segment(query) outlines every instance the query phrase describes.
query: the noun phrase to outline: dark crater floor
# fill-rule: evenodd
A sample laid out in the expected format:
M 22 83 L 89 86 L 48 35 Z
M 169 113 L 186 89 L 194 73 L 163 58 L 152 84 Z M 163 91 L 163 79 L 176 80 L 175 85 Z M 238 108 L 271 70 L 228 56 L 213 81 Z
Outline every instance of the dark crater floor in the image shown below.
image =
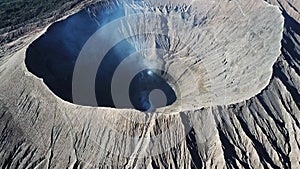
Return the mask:
M 36 75 L 38 77 L 43 78 L 44 82 L 49 88 L 54 93 L 62 99 L 66 101 L 72 102 L 72 79 L 75 62 L 82 48 L 91 35 L 104 25 L 120 17 L 124 16 L 124 9 L 121 7 L 103 7 L 99 6 L 91 6 L 69 17 L 65 20 L 52 24 L 45 34 L 44 34 L 31 44 L 27 50 L 25 63 L 29 71 Z M 108 52 L 98 68 L 97 76 L 95 80 L 96 87 L 95 91 L 97 99 L 98 106 L 105 107 L 116 107 L 114 104 L 111 93 L 111 83 L 113 74 L 118 65 L 127 57 L 135 51 L 128 41 L 123 40 Z M 151 105 L 149 99 L 150 92 L 155 89 L 160 89 L 165 93 L 167 100 L 167 105 L 170 105 L 176 101 L 176 95 L 174 91 L 164 79 L 159 75 L 154 73 L 150 75 L 149 70 L 145 70 L 138 73 L 131 82 L 130 89 L 128 89 L 131 102 L 137 110 L 145 111 L 149 109 Z M 91 11 L 96 14 L 96 16 L 91 15 Z M 126 107 L 117 107 L 118 108 L 128 108 Z M 102 47 L 100 43 L 98 47 Z

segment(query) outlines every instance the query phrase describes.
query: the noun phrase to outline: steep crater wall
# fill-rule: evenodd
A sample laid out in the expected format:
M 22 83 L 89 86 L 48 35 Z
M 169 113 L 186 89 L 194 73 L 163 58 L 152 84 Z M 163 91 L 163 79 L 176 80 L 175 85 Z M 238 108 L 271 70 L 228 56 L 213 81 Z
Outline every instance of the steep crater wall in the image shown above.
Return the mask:
M 150 91 L 158 88 L 162 90 L 166 98 L 166 105 L 174 104 L 169 108 L 174 111 L 185 110 L 209 106 L 233 104 L 250 98 L 258 93 L 269 83 L 272 73 L 272 67 L 280 53 L 280 40 L 282 36 L 283 19 L 278 9 L 272 6 L 252 1 L 244 4 L 228 3 L 228 7 L 217 9 L 216 6 L 220 5 L 218 1 L 214 2 L 207 6 L 202 6 L 200 1 L 189 6 L 185 5 L 180 6 L 170 5 L 155 7 L 155 4 L 131 3 L 121 2 L 103 5 L 93 5 L 66 19 L 50 26 L 46 33 L 31 44 L 27 51 L 26 64 L 29 71 L 41 78 L 55 94 L 64 100 L 84 105 L 130 108 L 130 106 L 123 105 L 115 106 L 112 83 L 116 70 L 127 57 L 139 52 L 140 57 L 136 58 L 134 62 L 128 63 L 128 67 L 142 65 L 149 68 L 139 73 L 135 72 L 137 77 L 134 82 L 130 83 L 132 87 L 125 88 L 127 94 L 132 96 L 129 100 L 137 103 L 134 107 L 149 107 L 151 101 L 149 101 Z M 85 74 L 77 81 L 78 65 L 82 60 L 86 66 L 81 70 Z M 74 99 L 84 95 L 95 97 L 93 104 L 89 102 L 90 98 L 86 97 L 82 100 Z M 101 64 L 93 66 L 98 60 L 93 59 L 104 54 Z M 152 68 L 158 80 L 151 80 Z M 89 86 L 90 89 L 82 90 L 79 86 Z M 107 51 L 103 51 L 108 45 L 112 45 Z M 88 53 L 87 57 L 82 57 L 83 53 Z M 136 86 L 144 86 L 152 83 L 146 88 Z M 135 89 L 139 90 L 138 94 L 134 94 Z M 250 6 L 251 10 L 246 8 L 243 6 Z M 140 80 L 146 75 L 145 81 Z M 76 91 L 83 90 L 76 95 Z M 232 14 L 232 8 L 236 8 Z M 127 69 L 122 72 L 131 71 Z M 94 77 L 93 72 L 97 72 Z M 93 69 L 92 73 L 88 74 Z

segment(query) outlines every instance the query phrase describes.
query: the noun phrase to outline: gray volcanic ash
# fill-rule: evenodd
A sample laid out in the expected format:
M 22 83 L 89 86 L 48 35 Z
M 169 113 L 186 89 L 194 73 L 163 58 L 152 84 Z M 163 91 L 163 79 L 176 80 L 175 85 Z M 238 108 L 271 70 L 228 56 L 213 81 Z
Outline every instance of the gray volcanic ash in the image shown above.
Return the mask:
M 164 1 L 141 0 L 129 2 L 115 1 L 82 1 L 82 5 L 68 11 L 64 17 L 41 30 L 32 30 L 21 38 L 2 45 L 0 64 L 0 167 L 5 168 L 300 168 L 300 13 L 300 5 L 298 1 L 289 0 L 209 1 L 204 0 Z

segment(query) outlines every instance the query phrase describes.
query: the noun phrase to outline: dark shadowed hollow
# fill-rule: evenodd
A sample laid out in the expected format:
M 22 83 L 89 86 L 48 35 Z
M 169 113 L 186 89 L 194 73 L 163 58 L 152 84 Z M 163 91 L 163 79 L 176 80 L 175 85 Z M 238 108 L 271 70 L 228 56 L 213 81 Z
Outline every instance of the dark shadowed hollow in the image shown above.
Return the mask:
M 53 24 L 48 28 L 47 32 L 32 43 L 27 50 L 25 62 L 28 70 L 38 77 L 42 78 L 44 82 L 49 88 L 54 93 L 61 98 L 66 101 L 72 102 L 72 80 L 73 72 L 76 60 L 82 48 L 91 35 L 104 25 L 120 17 L 124 16 L 124 9 L 121 7 L 111 7 L 109 8 L 98 5 L 96 6 L 91 6 L 69 17 L 65 20 Z M 132 53 L 136 52 L 129 42 L 125 40 L 123 40 L 111 49 L 106 55 L 102 61 L 98 69 L 97 76 L 95 80 L 95 91 L 99 107 L 116 107 L 113 102 L 111 91 L 111 85 L 113 74 L 116 69 L 121 62 Z M 165 93 L 167 100 L 167 105 L 170 105 L 176 101 L 176 95 L 174 91 L 165 80 L 159 75 L 154 73 L 149 73 L 149 69 L 144 71 L 137 73 L 132 81 L 128 90 L 131 102 L 134 107 L 139 110 L 144 111 L 148 110 L 150 107 L 149 95 L 152 90 L 159 89 Z M 91 15 L 91 11 L 96 14 L 96 16 Z M 100 43 L 98 47 L 102 47 Z

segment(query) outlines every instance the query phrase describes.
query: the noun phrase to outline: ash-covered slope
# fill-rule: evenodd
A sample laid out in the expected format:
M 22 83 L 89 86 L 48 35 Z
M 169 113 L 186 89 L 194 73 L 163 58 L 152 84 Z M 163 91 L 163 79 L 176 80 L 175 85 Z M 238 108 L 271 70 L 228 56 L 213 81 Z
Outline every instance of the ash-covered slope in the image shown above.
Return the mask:
M 133 110 L 84 107 L 63 101 L 53 94 L 41 80 L 27 70 L 24 62 L 27 47 L 15 52 L 13 56 L 4 56 L 0 61 L 0 122 L 0 164 L 1 168 L 300 168 L 300 155 L 300 77 L 300 30 L 298 10 L 300 6 L 295 3 L 281 0 L 273 4 L 294 4 L 292 5 L 281 5 L 282 15 L 284 19 L 283 32 L 281 43 L 281 51 L 275 63 L 269 76 L 260 79 L 268 79 L 267 86 L 254 85 L 254 92 L 252 97 L 244 96 L 239 103 L 231 104 L 229 100 L 224 106 L 218 102 L 212 106 L 196 104 L 184 106 L 182 111 L 162 114 L 156 113 L 143 113 Z M 211 7 L 217 11 L 227 11 L 235 17 L 242 14 L 249 5 L 254 9 L 275 8 L 257 0 L 246 3 L 238 1 L 223 2 Z M 27 41 L 28 45 L 40 35 L 32 35 L 31 40 Z M 217 13 L 207 13 L 215 17 Z M 281 14 L 278 10 L 274 15 Z

